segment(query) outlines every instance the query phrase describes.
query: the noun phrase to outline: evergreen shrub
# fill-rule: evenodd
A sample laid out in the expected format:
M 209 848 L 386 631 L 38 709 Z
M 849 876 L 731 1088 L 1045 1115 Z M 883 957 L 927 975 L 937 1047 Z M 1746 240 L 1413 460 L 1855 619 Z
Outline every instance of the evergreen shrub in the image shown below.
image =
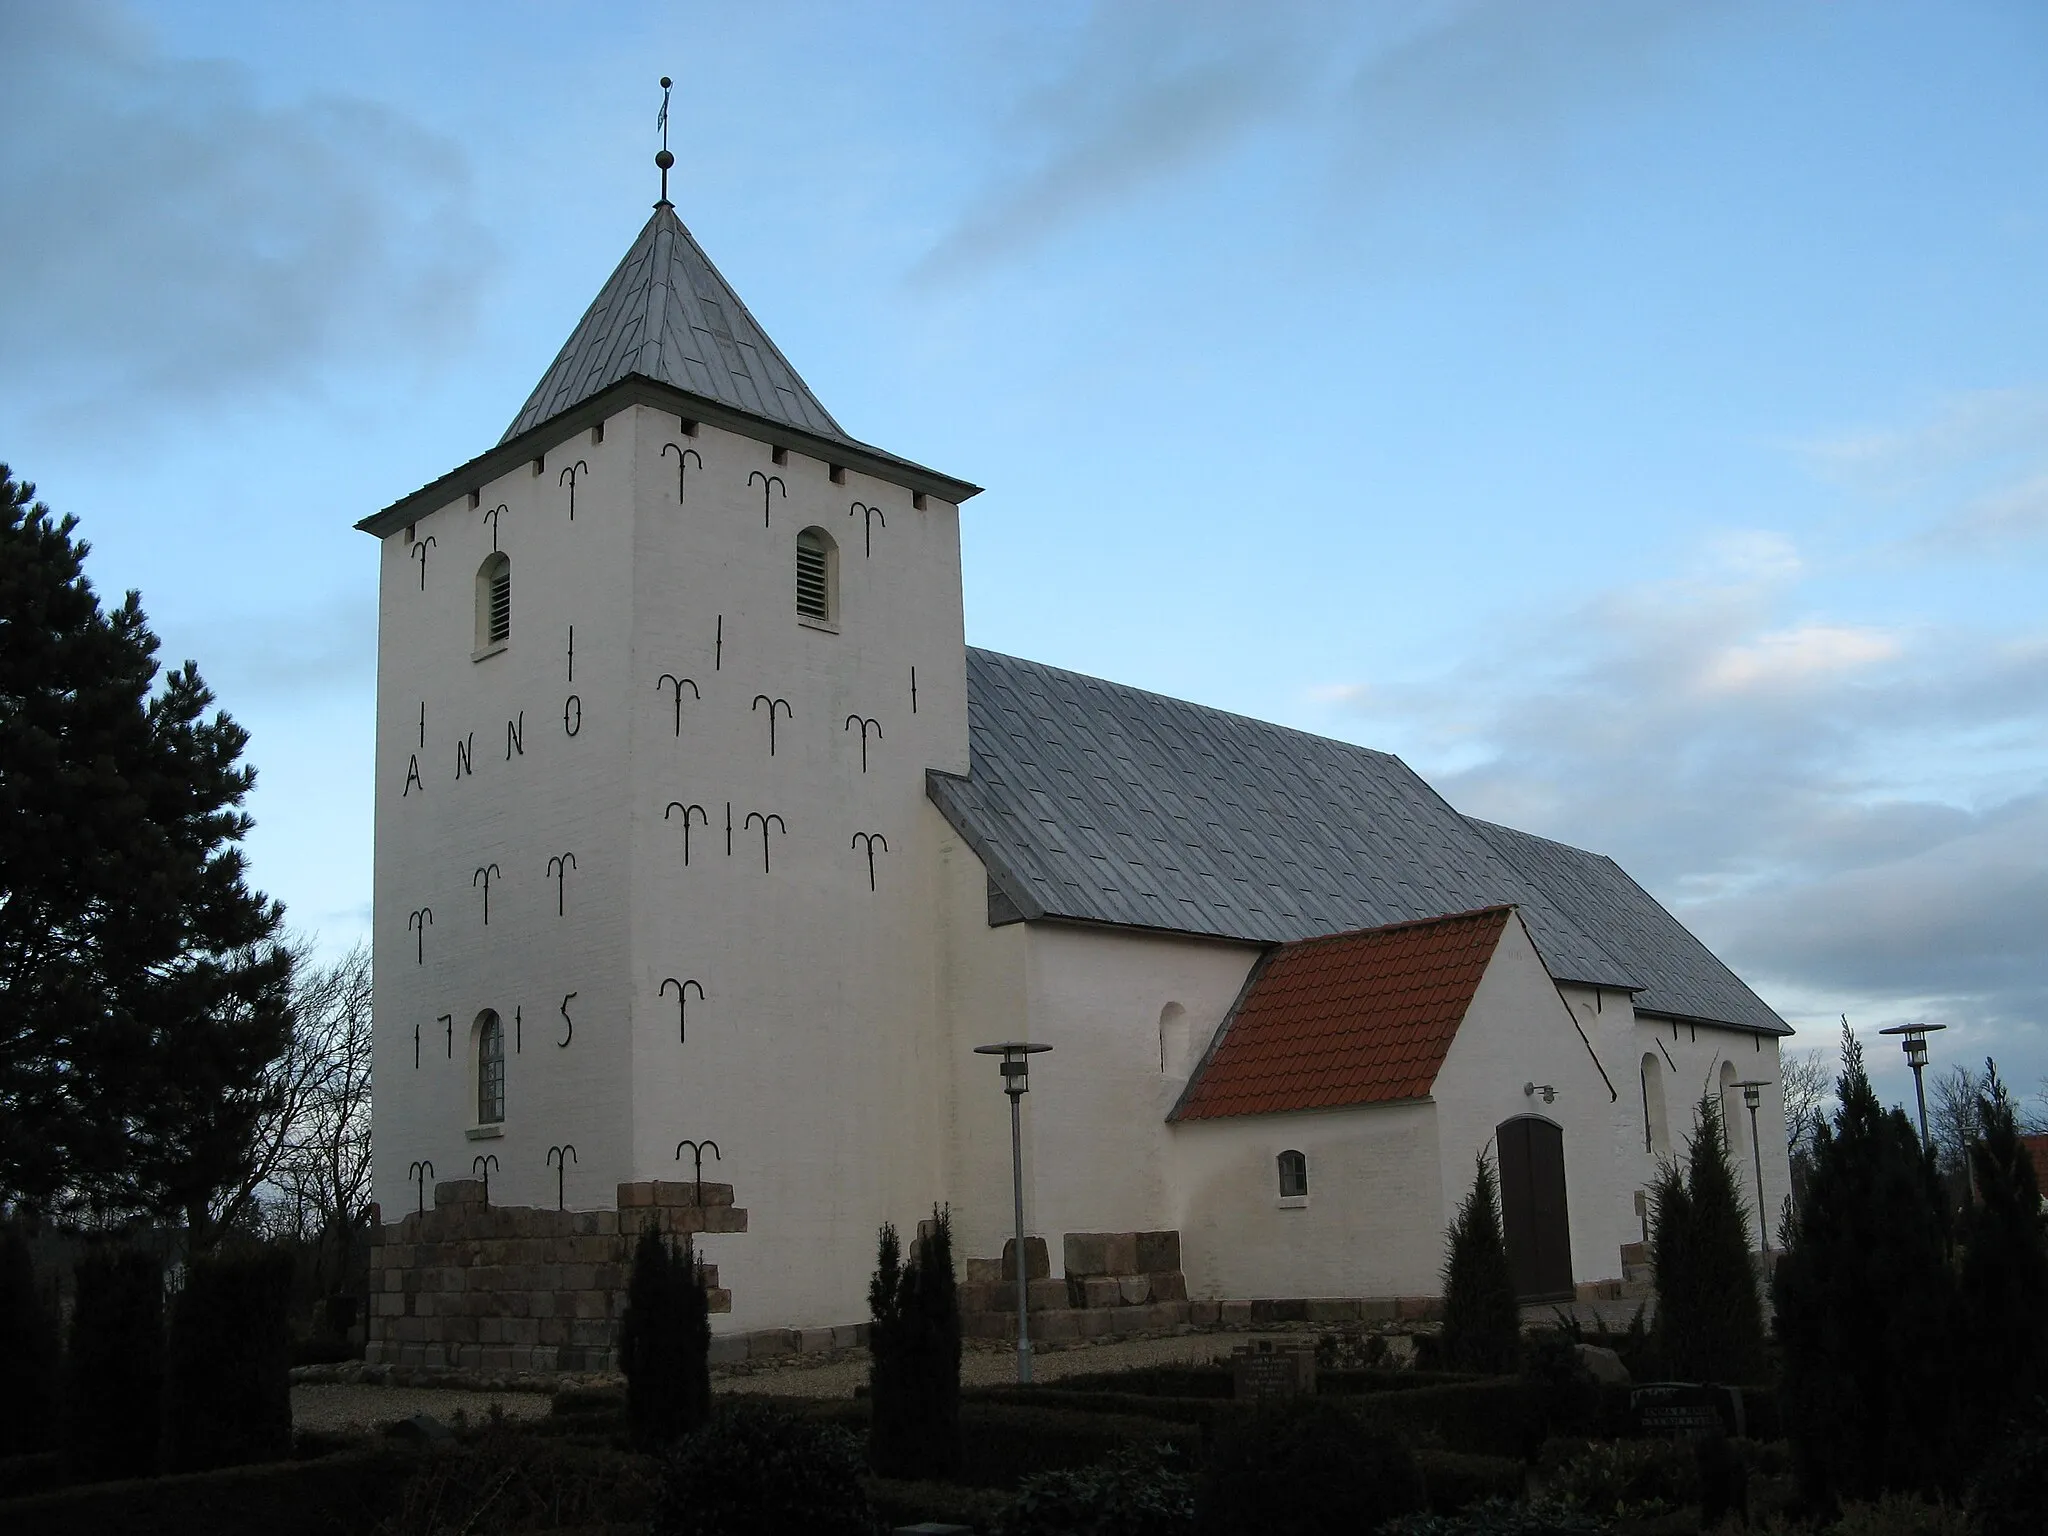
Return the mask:
M 657 1449 L 702 1426 L 710 1416 L 711 1392 L 709 1369 L 710 1332 L 706 1276 L 687 1236 L 678 1252 L 651 1224 L 644 1229 L 637 1244 L 620 1333 L 619 1358 L 627 1382 L 626 1402 L 634 1444 L 642 1450 Z
M 1475 1181 L 1447 1233 L 1447 1253 L 1442 1270 L 1444 1315 L 1435 1364 L 1446 1370 L 1503 1373 L 1516 1369 L 1520 1340 L 1520 1309 L 1508 1261 L 1498 1203 L 1497 1177 L 1491 1162 L 1483 1152 L 1475 1160 Z
M 1170 1451 L 1151 1448 L 1123 1450 L 1092 1466 L 1078 1470 L 1049 1472 L 1026 1479 L 994 1526 L 995 1536 L 1160 1536 L 1187 1536 L 1194 1528 L 1194 1481 L 1181 1460 Z
M 110 1245 L 94 1245 L 81 1255 L 74 1268 L 74 1302 L 64 1361 L 60 1440 L 67 1476 L 77 1482 L 150 1476 L 157 1470 L 164 1358 L 162 1270 L 154 1256 Z
M 1968 1150 L 1974 1196 L 1961 1221 L 1960 1317 L 1967 1332 L 1963 1363 L 1969 1385 L 1961 1404 L 1967 1427 L 1961 1443 L 1970 1450 L 1995 1446 L 2048 1391 L 2048 1230 L 2032 1160 L 2020 1139 L 2012 1100 L 1992 1061 L 1986 1060 L 1985 1092 L 1975 1101 L 1976 1135 Z
M 192 1259 L 173 1309 L 165 1384 L 164 1461 L 169 1472 L 194 1471 L 278 1459 L 291 1453 L 289 1316 L 293 1260 L 284 1250 L 253 1247 Z
M 862 1484 L 862 1459 L 858 1440 L 844 1429 L 806 1420 L 782 1409 L 755 1403 L 727 1402 L 716 1405 L 708 1423 L 679 1442 L 664 1463 L 649 1536 L 785 1536 L 799 1531 L 811 1536 L 873 1536 L 873 1521 Z
M 1365 1422 L 1360 1415 L 1309 1395 L 1265 1403 L 1221 1432 L 1199 1478 L 1196 1496 L 1196 1529 L 1206 1536 L 1345 1536 L 1373 1530 L 1392 1517 L 1424 1508 L 1425 1490 L 1415 1456 L 1398 1436 Z
M 914 1241 L 908 1262 L 903 1262 L 896 1230 L 885 1223 L 878 1236 L 878 1266 L 870 1282 L 870 1463 L 879 1476 L 907 1479 L 942 1479 L 952 1476 L 961 1464 L 960 1389 L 961 1330 L 952 1255 L 949 1210 L 937 1209 Z
M 1728 1149 L 1720 1105 L 1712 1094 L 1700 1099 L 1682 1170 L 1674 1161 L 1662 1165 L 1650 1189 L 1651 1251 L 1658 1302 L 1653 1328 L 1654 1350 L 1663 1371 L 1676 1380 L 1750 1383 L 1761 1375 L 1763 1335 L 1761 1304 L 1752 1256 L 1754 1250 Z
M 1784 1370 L 1779 1400 L 1804 1498 L 1816 1508 L 1830 1507 L 1837 1499 L 1870 1499 L 1886 1491 L 1932 1491 L 1956 1480 L 1954 1352 L 1951 1347 L 1955 1299 L 1941 1190 L 1934 1165 L 1901 1109 L 1882 1110 L 1865 1071 L 1861 1046 L 1845 1026 L 1837 1113 L 1816 1135 L 1811 1179 L 1784 1226 L 1772 1288 Z
M 58 1375 L 61 1353 L 56 1312 L 39 1289 L 26 1237 L 15 1221 L 0 1221 L 0 1458 L 46 1452 L 54 1447 Z

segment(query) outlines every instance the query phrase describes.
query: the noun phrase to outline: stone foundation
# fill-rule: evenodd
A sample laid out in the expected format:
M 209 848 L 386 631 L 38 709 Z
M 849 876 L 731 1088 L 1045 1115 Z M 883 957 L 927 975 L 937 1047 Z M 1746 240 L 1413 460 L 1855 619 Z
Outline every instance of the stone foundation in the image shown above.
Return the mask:
M 619 1185 L 616 1211 L 573 1211 L 491 1206 L 476 1179 L 436 1183 L 433 1207 L 386 1226 L 372 1215 L 366 1358 L 371 1363 L 500 1373 L 527 1371 L 603 1372 L 615 1369 L 617 1324 L 623 1313 L 634 1245 L 649 1223 L 668 1235 L 746 1232 L 748 1212 L 734 1206 L 732 1185 L 710 1183 L 696 1184 L 646 1181 Z M 719 1288 L 716 1267 L 707 1266 L 711 1312 L 731 1312 L 731 1293 Z

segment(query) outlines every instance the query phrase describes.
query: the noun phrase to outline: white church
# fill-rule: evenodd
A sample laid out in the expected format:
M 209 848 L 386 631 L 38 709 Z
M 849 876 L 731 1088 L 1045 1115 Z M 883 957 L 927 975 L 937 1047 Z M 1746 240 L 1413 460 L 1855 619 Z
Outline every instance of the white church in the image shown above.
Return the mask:
M 694 1176 L 731 1184 L 746 1226 L 698 1238 L 730 1300 L 716 1330 L 825 1329 L 862 1320 L 877 1231 L 950 1205 L 972 1306 L 1001 1306 L 994 1265 L 1012 1228 L 1011 1128 L 988 1042 L 1041 1041 L 1022 1108 L 1025 1224 L 1047 1253 L 1032 1305 L 1056 1316 L 1145 1301 L 1152 1321 L 1214 1318 L 1224 1302 L 1331 1303 L 1347 1317 L 1438 1290 L 1444 1231 L 1482 1152 L 1498 1158 L 1516 1282 L 1527 1297 L 1563 1297 L 1621 1276 L 1658 1160 L 1680 1148 L 1701 1094 L 1721 1094 L 1748 1200 L 1775 1214 L 1789 1186 L 1777 1068 L 1784 1021 L 1609 858 L 1461 815 L 1396 757 L 967 645 L 959 528 L 977 486 L 852 439 L 812 393 L 663 199 L 497 445 L 359 524 L 381 542 L 375 813 L 376 1195 L 391 1222 L 488 1157 L 490 1205 L 613 1213 L 624 1185 Z M 1756 1146 L 1740 1085 L 1763 1084 Z

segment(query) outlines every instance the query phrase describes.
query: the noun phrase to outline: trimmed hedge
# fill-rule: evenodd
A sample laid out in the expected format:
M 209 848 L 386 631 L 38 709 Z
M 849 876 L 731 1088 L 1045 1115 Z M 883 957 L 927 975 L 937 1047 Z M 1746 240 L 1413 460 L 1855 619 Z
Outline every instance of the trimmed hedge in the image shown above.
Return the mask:
M 212 1536 L 241 1531 L 291 1531 L 297 1536 L 362 1536 L 399 1509 L 406 1482 L 424 1454 L 415 1447 L 386 1444 L 305 1462 L 281 1462 L 140 1480 L 86 1484 L 0 1503 L 0 1530 L 45 1536 L 101 1536 L 117 1530 L 124 1536 Z
M 77 1482 L 147 1476 L 158 1469 L 164 1353 L 162 1271 L 156 1258 L 137 1251 L 96 1245 L 87 1249 L 74 1266 L 74 1300 L 64 1365 L 61 1446 L 67 1476 Z
M 276 1249 L 256 1249 L 243 1252 L 193 1258 L 173 1311 L 164 1388 L 164 1466 L 171 1471 L 193 1471 L 284 1458 L 291 1449 L 289 1308 L 293 1268 L 292 1255 Z

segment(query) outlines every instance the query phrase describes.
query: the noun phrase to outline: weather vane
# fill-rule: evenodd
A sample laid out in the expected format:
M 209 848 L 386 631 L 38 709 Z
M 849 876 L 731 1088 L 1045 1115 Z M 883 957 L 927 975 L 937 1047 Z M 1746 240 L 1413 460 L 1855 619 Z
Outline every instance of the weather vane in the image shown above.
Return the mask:
M 667 175 L 674 162 L 674 158 L 668 148 L 668 125 L 670 93 L 673 80 L 666 76 L 660 78 L 662 92 L 662 102 L 656 123 L 661 134 L 662 144 L 654 160 L 661 173 L 661 193 L 659 207 L 670 206 L 667 188 Z

